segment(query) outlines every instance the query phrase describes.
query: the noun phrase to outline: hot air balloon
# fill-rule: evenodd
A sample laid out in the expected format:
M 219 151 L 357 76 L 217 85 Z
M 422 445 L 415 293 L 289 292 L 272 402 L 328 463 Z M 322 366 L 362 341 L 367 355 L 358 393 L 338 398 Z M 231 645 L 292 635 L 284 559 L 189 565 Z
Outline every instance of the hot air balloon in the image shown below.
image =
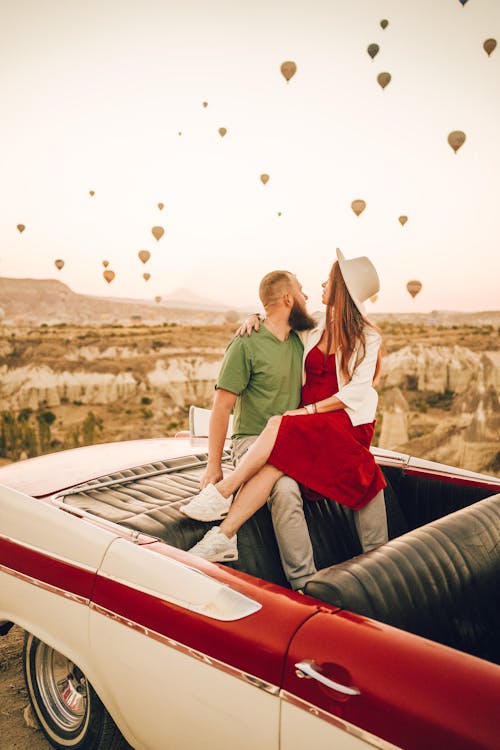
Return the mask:
M 24 228 L 26 228 L 24 224 L 19 224 L 18 223 L 17 228 L 20 234 L 21 233 L 26 229 Z
M 220 133 L 221 138 L 223 138 L 227 132 L 227 129 L 223 127 L 222 127 L 218 129 L 219 135 Z
M 142 263 L 144 264 L 149 260 L 151 253 L 147 250 L 141 250 L 138 252 L 138 256 Z
M 408 219 L 408 217 L 404 215 L 400 216 L 399 215 L 398 219 L 401 225 L 404 226 L 406 223 Z
M 382 89 L 384 89 L 388 85 L 391 80 L 391 74 L 387 72 L 382 72 L 377 76 L 377 80 Z
M 416 280 L 410 280 L 407 284 L 406 286 L 407 290 L 412 297 L 413 298 L 420 292 L 422 288 L 422 284 L 420 281 Z
M 451 146 L 455 153 L 457 153 L 458 149 L 462 146 L 466 139 L 466 134 L 462 131 L 451 131 L 448 136 L 448 142 L 450 146 Z
M 277 212 L 278 217 L 280 217 L 282 214 L 282 212 L 280 211 Z
M 143 276 L 144 280 L 147 281 L 150 279 L 151 275 L 148 273 L 144 273 Z
M 377 293 L 369 298 L 371 300 L 369 301 L 373 303 L 377 302 L 378 298 L 378 297 Z
M 280 69 L 282 74 L 288 83 L 293 76 L 296 73 L 297 67 L 294 61 L 286 61 L 281 64 Z
M 269 175 L 264 173 L 260 175 L 260 179 L 263 184 L 264 184 L 265 186 L 269 179 Z
M 489 38 L 483 43 L 483 47 L 488 56 L 488 58 L 495 49 L 497 45 L 497 41 L 493 38 Z
M 178 135 L 181 136 L 182 134 L 181 130 L 180 132 L 179 130 Z
M 371 43 L 367 48 L 368 53 L 372 60 L 378 54 L 379 50 L 379 45 L 375 43 Z
M 115 277 L 115 275 L 114 271 L 110 270 L 106 270 L 102 273 L 104 278 L 108 284 L 112 282 Z
M 203 103 L 202 101 L 202 105 L 205 109 L 208 105 L 208 102 L 204 101 Z
M 351 203 L 351 207 L 354 213 L 358 216 L 364 211 L 366 207 L 366 203 L 364 200 L 358 199 L 356 200 L 355 200 Z
M 163 227 L 159 226 L 154 226 L 151 231 L 156 240 L 159 241 L 163 235 L 165 231 Z
M 160 202 L 156 205 L 158 206 L 159 210 L 163 210 L 164 206 L 164 204 Z
M 158 295 L 159 296 L 155 296 L 155 299 L 154 297 L 156 303 L 160 303 L 162 299 L 162 297 Z
M 465 6 L 465 4 L 466 4 L 468 0 L 459 0 L 459 2 L 463 5 L 461 6 Z
M 60 270 L 64 267 L 65 263 L 64 260 L 60 259 L 56 259 L 54 262 L 54 264 L 58 270 Z
M 95 191 L 94 190 L 90 190 L 89 193 L 89 194 L 91 197 L 95 195 Z
M 380 21 L 380 25 L 383 30 L 389 25 L 389 23 L 387 19 L 383 19 Z
M 107 260 L 103 260 L 102 263 L 103 267 L 106 268 L 108 267 L 109 263 L 109 261 Z

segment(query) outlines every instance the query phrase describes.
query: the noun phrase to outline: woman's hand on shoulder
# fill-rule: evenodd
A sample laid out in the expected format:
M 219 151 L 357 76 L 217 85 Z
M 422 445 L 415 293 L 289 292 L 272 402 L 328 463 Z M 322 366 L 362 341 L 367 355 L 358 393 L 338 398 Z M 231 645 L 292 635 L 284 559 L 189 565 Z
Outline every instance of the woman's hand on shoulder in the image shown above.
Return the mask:
M 303 407 L 300 408 L 286 411 L 283 416 L 299 416 L 306 415 L 307 413 L 306 409 Z
M 246 333 L 249 337 L 254 330 L 258 331 L 260 327 L 260 314 L 253 314 L 248 316 L 235 333 L 235 337 L 243 337 Z

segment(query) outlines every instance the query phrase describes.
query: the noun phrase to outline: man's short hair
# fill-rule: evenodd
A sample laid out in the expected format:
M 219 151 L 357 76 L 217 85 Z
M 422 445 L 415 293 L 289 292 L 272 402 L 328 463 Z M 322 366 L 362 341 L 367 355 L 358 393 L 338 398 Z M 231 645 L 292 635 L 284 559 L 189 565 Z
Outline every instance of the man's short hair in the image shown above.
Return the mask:
M 271 306 L 277 303 L 282 296 L 290 291 L 292 287 L 292 276 L 291 272 L 283 270 L 277 270 L 269 273 L 264 276 L 260 283 L 259 290 L 259 296 L 264 308 Z

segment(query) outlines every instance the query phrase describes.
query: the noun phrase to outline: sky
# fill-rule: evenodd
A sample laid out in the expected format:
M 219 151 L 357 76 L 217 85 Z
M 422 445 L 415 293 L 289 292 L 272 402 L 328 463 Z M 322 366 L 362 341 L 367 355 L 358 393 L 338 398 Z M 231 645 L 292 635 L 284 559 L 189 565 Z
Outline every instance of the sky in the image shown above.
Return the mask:
M 498 206 L 500 163 L 500 46 L 488 57 L 483 48 L 484 39 L 500 39 L 500 0 L 488 0 L 384 0 L 0 0 L 0 276 L 60 279 L 78 293 L 149 299 L 182 288 L 232 306 L 256 306 L 258 282 L 270 270 L 285 268 L 297 274 L 314 310 L 320 306 L 320 291 L 339 246 L 347 258 L 368 255 L 380 273 L 381 291 L 368 312 L 500 309 L 500 213 Z M 447 143 L 449 132 L 463 130 L 467 139 L 456 155 Z M 296 62 L 297 74 L 287 83 L 279 70 L 287 59 Z M 414 300 L 405 288 L 411 278 L 422 281 L 422 291 Z M 350 208 L 354 199 L 366 200 L 366 209 L 358 218 Z M 103 278 L 103 259 L 117 275 L 109 286 Z M 376 81 L 380 72 L 389 72 L 393 78 L 384 91 Z M 154 225 L 164 226 L 165 234 L 159 242 L 150 233 Z M 381 47 L 373 61 L 365 49 L 372 42 Z M 145 248 L 152 258 L 143 266 L 136 254 Z M 53 264 L 59 257 L 66 262 L 61 272 Z M 264 172 L 271 177 L 265 186 L 258 177 Z M 399 215 L 409 216 L 405 227 L 398 222 Z M 384 31 L 379 20 L 390 21 Z

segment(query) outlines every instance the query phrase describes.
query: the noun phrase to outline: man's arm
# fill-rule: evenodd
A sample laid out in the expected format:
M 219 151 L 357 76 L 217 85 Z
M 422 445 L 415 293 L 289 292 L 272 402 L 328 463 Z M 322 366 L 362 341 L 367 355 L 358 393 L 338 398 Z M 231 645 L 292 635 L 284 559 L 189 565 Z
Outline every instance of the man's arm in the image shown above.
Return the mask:
M 202 489 L 209 483 L 215 483 L 222 479 L 222 455 L 229 422 L 229 418 L 238 395 L 223 389 L 217 389 L 215 393 L 211 416 L 209 426 L 209 444 L 207 468 L 201 478 L 200 485 Z

